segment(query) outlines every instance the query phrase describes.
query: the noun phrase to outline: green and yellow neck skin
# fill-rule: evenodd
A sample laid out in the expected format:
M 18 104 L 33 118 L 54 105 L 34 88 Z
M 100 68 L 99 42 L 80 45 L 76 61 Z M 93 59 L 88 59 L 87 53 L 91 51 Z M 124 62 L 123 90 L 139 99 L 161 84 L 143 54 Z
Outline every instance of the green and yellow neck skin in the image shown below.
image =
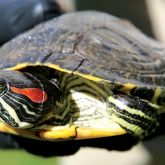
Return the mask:
M 135 95 L 131 94 L 132 89 L 128 91 L 124 91 L 124 85 L 111 83 L 107 84 L 103 83 L 95 82 L 85 79 L 75 75 L 64 74 L 63 79 L 61 83 L 62 88 L 67 95 L 66 98 L 70 98 L 67 104 L 72 108 L 69 109 L 74 109 L 72 113 L 72 123 L 80 127 L 95 128 L 100 129 L 109 128 L 109 129 L 113 128 L 117 129 L 118 125 L 132 135 L 137 137 L 142 138 L 150 134 L 155 131 L 155 130 L 159 124 L 159 116 L 158 111 L 159 113 L 160 106 L 152 103 L 145 98 L 141 98 Z

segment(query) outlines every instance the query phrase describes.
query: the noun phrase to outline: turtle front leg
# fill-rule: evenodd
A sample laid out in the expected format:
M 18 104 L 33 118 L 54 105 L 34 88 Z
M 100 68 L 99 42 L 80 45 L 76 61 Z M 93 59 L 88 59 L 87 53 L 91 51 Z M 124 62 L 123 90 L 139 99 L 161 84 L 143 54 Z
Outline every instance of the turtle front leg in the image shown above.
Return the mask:
M 123 94 L 119 94 L 121 95 L 113 95 L 109 97 L 108 98 L 108 110 L 110 114 L 110 118 L 114 121 L 116 122 L 129 133 L 141 139 L 147 136 L 153 132 L 154 132 L 156 128 L 159 124 L 158 108 L 159 107 L 154 104 L 153 104 L 148 101 L 135 97 Z

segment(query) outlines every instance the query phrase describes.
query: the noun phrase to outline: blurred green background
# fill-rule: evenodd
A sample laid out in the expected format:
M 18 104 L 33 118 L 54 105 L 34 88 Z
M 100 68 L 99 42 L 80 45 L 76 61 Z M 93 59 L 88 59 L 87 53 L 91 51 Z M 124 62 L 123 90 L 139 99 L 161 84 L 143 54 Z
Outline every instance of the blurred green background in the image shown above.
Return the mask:
M 22 150 L 0 150 L 0 164 L 3 165 L 1 164 L 8 165 L 38 165 L 36 164 L 43 165 L 57 165 L 58 163 L 58 159 L 53 157 L 54 158 L 46 158 L 45 160 L 45 158 L 32 155 Z

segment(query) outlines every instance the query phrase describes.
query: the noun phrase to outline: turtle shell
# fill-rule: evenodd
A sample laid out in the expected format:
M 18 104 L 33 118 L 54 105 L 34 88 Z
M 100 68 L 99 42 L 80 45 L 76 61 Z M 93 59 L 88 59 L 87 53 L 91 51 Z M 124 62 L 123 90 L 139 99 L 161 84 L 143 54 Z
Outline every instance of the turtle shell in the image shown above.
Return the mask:
M 165 61 L 165 47 L 156 41 L 146 36 L 132 25 L 131 23 L 117 18 L 108 14 L 92 11 L 82 12 L 68 13 L 41 24 L 29 31 L 19 36 L 2 46 L 0 50 L 0 69 L 15 70 L 20 70 L 30 66 L 46 66 L 62 72 L 72 73 L 83 77 L 83 78 L 103 83 L 108 83 L 112 82 L 120 85 L 123 89 L 131 91 L 134 87 L 140 86 L 140 89 L 152 88 L 152 92 L 158 88 L 163 88 L 165 81 L 164 67 Z M 117 135 L 126 133 L 126 131 L 119 127 L 108 131 L 102 131 L 79 128 L 72 126 L 68 128 L 54 132 L 52 131 L 45 132 L 41 131 L 39 134 L 31 131 L 15 129 L 0 123 L 0 131 L 21 135 L 26 137 L 49 140 L 52 139 L 68 139 L 75 136 L 79 139 Z M 160 90 L 155 94 L 155 100 L 160 94 Z
M 165 83 L 164 69 L 165 59 L 165 48 L 159 43 L 147 37 L 143 34 L 131 24 L 108 14 L 92 11 L 86 12 L 78 12 L 65 14 L 59 17 L 41 24 L 29 31 L 17 37 L 0 48 L 0 69 L 6 69 L 17 70 L 29 66 L 44 65 L 65 72 L 78 74 L 86 78 L 96 81 L 115 81 L 124 84 L 130 84 L 146 86 L 163 86 Z

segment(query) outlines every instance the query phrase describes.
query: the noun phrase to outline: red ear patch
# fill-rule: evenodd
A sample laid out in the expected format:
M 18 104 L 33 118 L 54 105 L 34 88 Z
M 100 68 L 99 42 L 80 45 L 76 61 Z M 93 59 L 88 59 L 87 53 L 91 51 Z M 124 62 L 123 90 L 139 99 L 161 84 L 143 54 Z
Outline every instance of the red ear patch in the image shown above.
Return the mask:
M 11 91 L 15 93 L 24 95 L 34 102 L 39 103 L 45 102 L 47 99 L 47 93 L 44 91 L 38 88 L 25 88 L 21 89 L 23 88 L 19 88 L 11 86 L 10 87 Z

